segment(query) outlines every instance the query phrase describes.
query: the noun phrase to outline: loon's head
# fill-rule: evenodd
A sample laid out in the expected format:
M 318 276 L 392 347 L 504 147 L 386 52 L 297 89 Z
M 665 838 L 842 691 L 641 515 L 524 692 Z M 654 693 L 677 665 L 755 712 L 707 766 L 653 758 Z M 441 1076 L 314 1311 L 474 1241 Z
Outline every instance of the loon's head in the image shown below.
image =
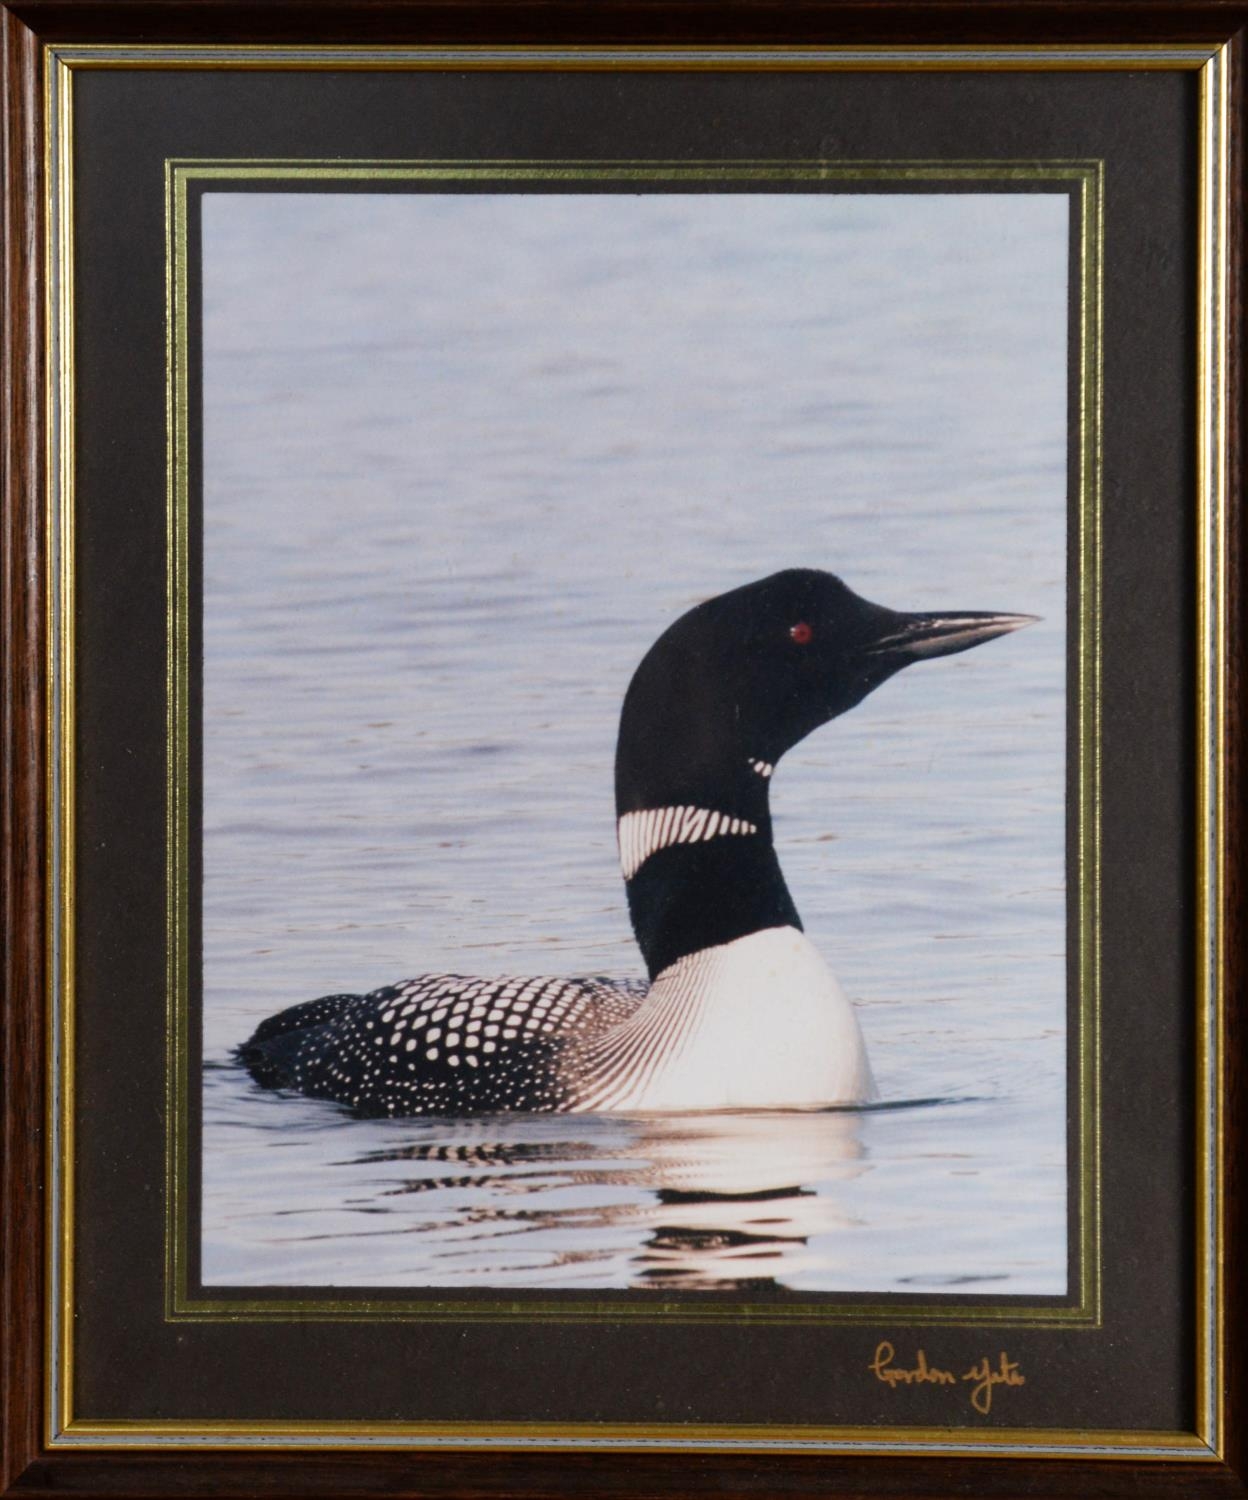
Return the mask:
M 918 660 L 957 653 L 1033 622 L 1034 616 L 987 612 L 903 613 L 866 601 L 830 572 L 791 568 L 706 601 L 679 617 L 654 644 L 637 669 L 626 696 L 617 751 L 617 812 L 676 803 L 720 805 L 738 785 L 746 789 L 765 778 L 784 754 L 820 726 L 851 709 L 902 668 Z

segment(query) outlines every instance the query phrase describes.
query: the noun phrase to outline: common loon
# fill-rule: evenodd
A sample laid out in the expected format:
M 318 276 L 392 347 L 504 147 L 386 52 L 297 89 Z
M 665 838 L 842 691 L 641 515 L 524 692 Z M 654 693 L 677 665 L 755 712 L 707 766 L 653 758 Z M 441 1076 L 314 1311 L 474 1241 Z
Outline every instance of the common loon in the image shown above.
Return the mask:
M 615 771 L 618 843 L 634 932 L 649 971 L 649 982 L 600 977 L 474 978 L 453 974 L 426 974 L 363 995 L 336 994 L 298 1005 L 264 1021 L 235 1054 L 259 1084 L 337 1101 L 361 1116 L 452 1115 L 506 1111 L 659 1111 L 864 1104 L 875 1096 L 874 1082 L 853 1007 L 803 931 L 774 849 L 768 795 L 772 774 L 784 754 L 818 727 L 852 708 L 904 666 L 921 659 L 956 653 L 1033 622 L 1034 616 L 984 612 L 900 613 L 866 601 L 829 572 L 791 568 L 706 601 L 679 617 L 647 652 L 628 686 L 620 720 Z

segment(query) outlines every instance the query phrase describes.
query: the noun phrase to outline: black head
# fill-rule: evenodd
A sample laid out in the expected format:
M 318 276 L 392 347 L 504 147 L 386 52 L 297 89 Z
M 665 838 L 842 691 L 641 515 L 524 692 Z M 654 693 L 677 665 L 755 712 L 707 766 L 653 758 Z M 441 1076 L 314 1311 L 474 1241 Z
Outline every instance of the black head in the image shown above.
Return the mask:
M 617 760 L 618 812 L 684 801 L 696 803 L 727 789 L 756 761 L 772 765 L 812 731 L 850 709 L 905 666 L 922 659 L 957 653 L 1032 622 L 1033 616 L 982 612 L 903 613 L 866 601 L 831 573 L 793 568 L 725 593 L 691 609 L 668 628 L 643 659 L 629 688 L 622 717 Z

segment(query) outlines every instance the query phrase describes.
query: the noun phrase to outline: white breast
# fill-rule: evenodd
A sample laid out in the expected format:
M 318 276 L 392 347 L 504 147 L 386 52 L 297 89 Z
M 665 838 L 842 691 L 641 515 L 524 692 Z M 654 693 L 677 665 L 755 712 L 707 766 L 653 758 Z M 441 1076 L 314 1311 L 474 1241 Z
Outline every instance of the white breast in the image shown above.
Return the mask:
M 854 1008 L 806 935 L 792 927 L 776 927 L 687 956 L 660 973 L 635 1015 L 596 1044 L 584 1063 L 589 1084 L 576 1108 L 599 1111 L 806 1107 L 863 1104 L 876 1096 L 874 1084 Z

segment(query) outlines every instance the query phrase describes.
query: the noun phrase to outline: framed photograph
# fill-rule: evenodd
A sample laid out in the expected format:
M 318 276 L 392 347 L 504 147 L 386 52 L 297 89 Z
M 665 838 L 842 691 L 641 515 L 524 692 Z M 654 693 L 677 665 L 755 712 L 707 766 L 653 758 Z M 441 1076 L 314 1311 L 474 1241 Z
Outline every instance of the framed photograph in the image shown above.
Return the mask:
M 1229 1337 L 1243 1283 L 1237 1163 L 1238 801 L 1242 65 L 1231 11 L 1007 7 L 1008 35 L 987 33 L 977 7 L 686 11 L 327 6 L 307 11 L 29 3 L 6 5 L 4 1493 L 363 1494 L 1245 1494 L 1241 1378 Z

